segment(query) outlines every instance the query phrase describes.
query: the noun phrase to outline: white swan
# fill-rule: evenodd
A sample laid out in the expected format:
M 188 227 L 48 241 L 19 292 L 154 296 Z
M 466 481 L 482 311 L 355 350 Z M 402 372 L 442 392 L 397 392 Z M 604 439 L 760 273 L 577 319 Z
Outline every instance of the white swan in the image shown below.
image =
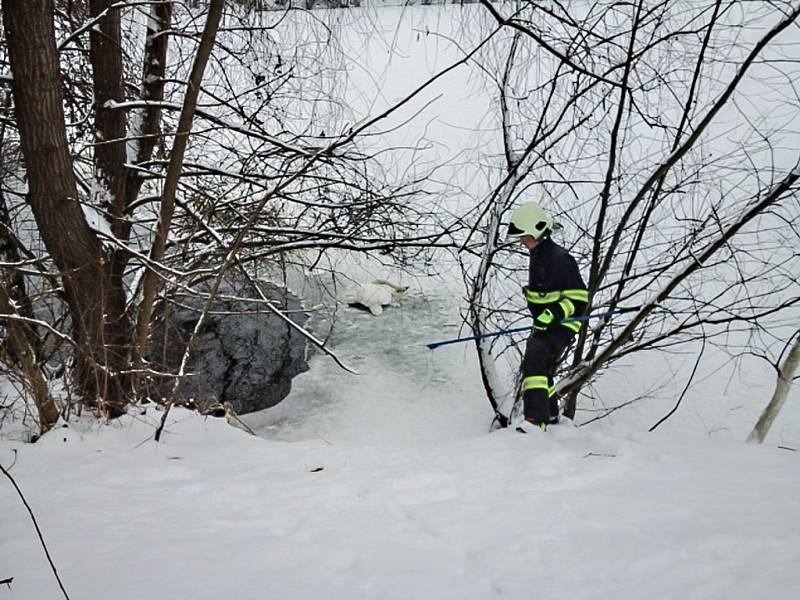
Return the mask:
M 373 315 L 377 316 L 381 314 L 384 306 L 390 305 L 395 296 L 403 294 L 408 290 L 408 286 L 402 287 L 382 279 L 378 279 L 370 283 L 364 285 L 356 290 L 354 302 L 348 304 L 353 307 L 369 310 Z

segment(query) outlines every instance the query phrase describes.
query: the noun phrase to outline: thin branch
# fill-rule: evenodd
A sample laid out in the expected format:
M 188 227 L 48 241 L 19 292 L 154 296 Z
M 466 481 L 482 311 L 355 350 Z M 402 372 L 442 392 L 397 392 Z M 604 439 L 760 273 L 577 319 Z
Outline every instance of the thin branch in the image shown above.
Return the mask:
M 697 271 L 734 237 L 744 226 L 777 202 L 800 180 L 800 161 L 794 169 L 783 179 L 765 194 L 763 198 L 747 211 L 742 213 L 739 219 L 721 232 L 699 255 L 691 257 L 691 261 L 669 280 L 665 286 L 651 299 L 643 305 L 641 309 L 614 339 L 590 362 L 581 366 L 571 379 L 567 391 L 578 387 L 601 368 L 623 346 L 630 340 L 641 323 L 658 307 L 661 302 L 670 297 L 671 293 L 691 275 Z
M 508 27 L 520 32 L 536 41 L 540 46 L 576 71 L 597 80 L 611 85 L 615 87 L 620 87 L 620 83 L 606 78 L 595 73 L 577 64 L 564 54 L 548 43 L 540 36 L 530 29 L 511 19 L 503 17 L 497 9 L 487 0 L 480 0 L 481 4 L 485 7 L 501 26 Z
M 653 186 L 664 177 L 681 158 L 691 149 L 733 94 L 749 69 L 763 49 L 780 33 L 794 23 L 800 15 L 800 2 L 792 11 L 759 40 L 739 68 L 737 72 L 724 91 L 697 126 L 689 135 L 682 145 L 670 154 L 653 172 L 648 178 L 631 201 L 622 217 L 606 252 L 606 256 L 598 273 L 598 281 L 603 278 L 608 272 L 623 233 L 629 220 L 641 202 Z
M 26 508 L 36 530 L 38 537 L 43 548 L 51 569 L 66 600 L 69 600 L 69 596 L 66 591 L 49 552 L 42 533 L 34 514 L 31 508 L 17 483 L 10 473 L 0 464 L 0 471 L 9 479 Z
M 648 429 L 649 433 L 653 431 L 668 419 L 676 412 L 683 400 L 696 374 L 706 347 L 706 338 L 704 337 L 702 341 L 702 345 L 695 361 L 694 366 L 686 383 L 674 407 L 656 423 Z

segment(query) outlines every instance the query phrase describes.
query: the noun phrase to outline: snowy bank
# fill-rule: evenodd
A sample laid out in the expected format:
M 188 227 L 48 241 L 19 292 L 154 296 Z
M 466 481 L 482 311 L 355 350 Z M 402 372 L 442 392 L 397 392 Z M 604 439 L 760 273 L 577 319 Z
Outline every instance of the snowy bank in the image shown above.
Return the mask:
M 30 504 L 71 599 L 270 599 L 375 598 L 387 599 L 542 598 L 793 598 L 800 583 L 800 483 L 797 452 L 714 440 L 683 439 L 656 435 L 622 438 L 600 430 L 562 425 L 543 435 L 527 436 L 505 431 L 413 446 L 332 445 L 321 439 L 288 443 L 255 438 L 214 419 L 175 409 L 160 445 L 151 440 L 160 412 L 124 418 L 108 426 L 70 426 L 52 431 L 34 445 L 0 442 L 0 455 Z M 0 579 L 15 578 L 3 598 L 57 598 L 60 593 L 25 507 L 7 480 L 0 488 Z

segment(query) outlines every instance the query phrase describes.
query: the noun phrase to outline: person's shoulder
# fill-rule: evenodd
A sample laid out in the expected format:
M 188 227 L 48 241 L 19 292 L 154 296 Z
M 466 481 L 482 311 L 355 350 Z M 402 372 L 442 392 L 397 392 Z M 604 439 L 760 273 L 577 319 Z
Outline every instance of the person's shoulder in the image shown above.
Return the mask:
M 557 255 L 569 255 L 568 250 L 556 242 L 551 238 L 549 238 L 543 242 L 545 251 L 550 254 Z
M 547 239 L 547 252 L 554 260 L 576 262 L 570 251 L 551 239 Z

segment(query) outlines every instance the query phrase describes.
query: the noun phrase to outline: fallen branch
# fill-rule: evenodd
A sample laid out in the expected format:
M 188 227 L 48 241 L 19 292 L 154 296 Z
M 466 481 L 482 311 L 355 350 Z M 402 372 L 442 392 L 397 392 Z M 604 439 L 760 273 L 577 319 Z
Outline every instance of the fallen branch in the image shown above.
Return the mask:
M 36 530 L 39 539 L 51 568 L 61 590 L 65 598 L 69 600 L 69 597 L 59 576 L 55 565 L 48 550 L 41 531 L 31 508 L 16 482 L 9 472 L 0 464 L 0 470 L 11 482 L 18 494 L 27 510 Z M 0 583 L 10 584 L 14 577 L 1 581 Z

